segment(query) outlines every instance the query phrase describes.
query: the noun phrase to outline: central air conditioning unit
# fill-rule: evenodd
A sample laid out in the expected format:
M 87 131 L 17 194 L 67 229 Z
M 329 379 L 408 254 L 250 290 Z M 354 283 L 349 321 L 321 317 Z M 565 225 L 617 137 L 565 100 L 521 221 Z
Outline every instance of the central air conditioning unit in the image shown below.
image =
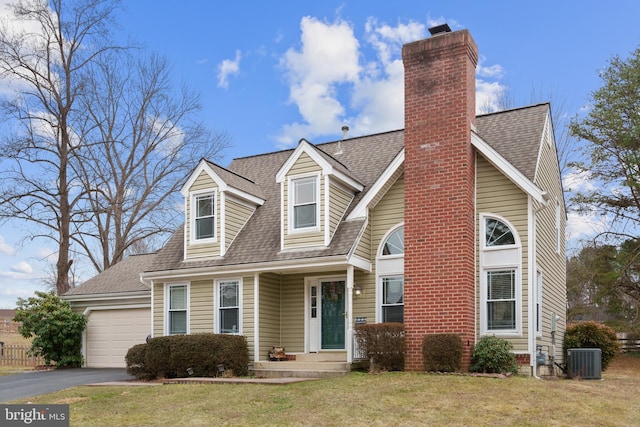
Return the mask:
M 569 378 L 594 379 L 601 379 L 601 349 L 597 348 L 574 348 L 567 350 L 567 374 Z

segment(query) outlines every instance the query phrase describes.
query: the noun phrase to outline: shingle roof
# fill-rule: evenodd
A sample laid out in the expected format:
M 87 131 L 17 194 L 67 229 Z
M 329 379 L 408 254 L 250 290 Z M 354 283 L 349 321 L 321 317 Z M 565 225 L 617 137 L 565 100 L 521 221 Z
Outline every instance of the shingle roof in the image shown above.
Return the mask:
M 158 254 L 154 253 L 153 254 L 131 255 L 75 288 L 68 291 L 64 296 L 97 294 L 119 292 L 125 292 L 148 291 L 149 287 L 140 282 L 140 274 L 148 268 Z
M 254 182 L 244 177 L 240 176 L 229 170 L 214 163 L 207 161 L 208 164 L 220 178 L 230 186 L 243 191 L 256 197 L 263 198 L 263 193 L 260 186 Z
M 234 159 L 227 171 L 259 186 L 266 201 L 255 212 L 238 235 L 224 257 L 183 261 L 184 241 L 184 226 L 178 229 L 146 271 L 150 272 L 205 267 L 216 267 L 291 260 L 304 260 L 313 258 L 348 254 L 357 238 L 365 220 L 344 221 L 340 224 L 329 247 L 294 251 L 280 251 L 280 186 L 276 181 L 275 176 L 294 150 L 285 150 L 266 154 Z M 533 182 L 538 154 L 549 104 L 540 104 L 529 107 L 478 116 L 476 125 L 478 134 L 499 153 Z M 364 185 L 364 189 L 356 195 L 346 213 L 345 218 L 363 197 L 404 147 L 404 130 L 389 132 L 314 145 L 325 157 L 346 171 Z
M 548 103 L 544 103 L 485 115 L 477 116 L 476 123 L 478 134 L 491 146 L 508 161 L 527 177 L 530 181 L 534 181 L 539 150 L 542 139 L 545 122 L 550 108 Z

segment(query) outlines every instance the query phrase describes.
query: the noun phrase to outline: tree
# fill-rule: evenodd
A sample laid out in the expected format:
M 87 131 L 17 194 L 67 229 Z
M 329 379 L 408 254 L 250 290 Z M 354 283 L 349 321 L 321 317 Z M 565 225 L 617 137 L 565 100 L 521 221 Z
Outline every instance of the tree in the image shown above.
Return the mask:
M 227 138 L 224 132 L 214 135 L 195 118 L 200 109 L 199 96 L 184 86 L 177 92 L 172 89 L 169 63 L 164 59 L 154 55 L 136 58 L 117 52 L 104 55 L 90 67 L 85 79 L 88 87 L 79 100 L 86 117 L 81 132 L 85 139 L 101 143 L 86 146 L 78 151 L 73 167 L 86 197 L 82 199 L 83 209 L 72 238 L 83 250 L 95 268 L 100 271 L 122 260 L 126 252 L 143 246 L 156 236 L 175 231 L 178 202 L 176 198 L 184 178 L 200 158 L 214 159 L 226 145 Z
M 573 199 L 579 209 L 587 211 L 597 210 L 602 214 L 612 217 L 612 228 L 601 237 L 613 237 L 619 240 L 634 239 L 640 224 L 640 48 L 637 48 L 627 60 L 615 55 L 608 67 L 599 73 L 603 86 L 590 95 L 590 109 L 585 117 L 572 119 L 570 127 L 573 136 L 586 141 L 583 153 L 586 160 L 572 164 L 577 170 L 588 174 L 595 185 L 588 191 L 579 192 Z
M 25 221 L 34 225 L 30 237 L 47 237 L 58 245 L 54 287 L 60 296 L 70 288 L 71 253 L 88 260 L 98 272 L 120 261 L 127 252 L 146 245 L 176 228 L 176 190 L 189 169 L 201 158 L 215 159 L 226 145 L 227 137 L 223 134 L 212 135 L 197 119 L 200 106 L 198 95 L 188 89 L 174 90 L 167 61 L 154 55 L 133 58 L 141 50 L 113 43 L 109 34 L 118 0 L 57 0 L 51 3 L 41 0 L 23 0 L 13 6 L 14 22 L 28 22 L 30 30 L 16 31 L 6 19 L 0 29 L 0 76 L 15 87 L 14 96 L 4 97 L 2 107 L 12 126 L 5 126 L 0 152 L 4 165 L 0 172 L 0 218 Z
M 96 58 L 113 47 L 107 43 L 112 14 L 118 1 L 106 0 L 79 0 L 68 4 L 64 1 L 24 0 L 11 5 L 13 16 L 4 18 L 0 26 L 0 76 L 5 83 L 19 90 L 12 96 L 3 98 L 2 106 L 5 119 L 13 119 L 14 127 L 7 129 L 0 153 L 7 167 L 0 172 L 0 217 L 24 220 L 39 226 L 33 235 L 47 237 L 57 243 L 56 288 L 58 293 L 63 294 L 69 289 L 68 274 L 72 261 L 70 257 L 71 225 L 75 218 L 78 201 L 84 194 L 78 188 L 69 163 L 80 146 L 85 143 L 73 130 L 78 128 L 78 110 L 77 99 L 85 88 L 83 72 Z M 24 28 L 16 29 L 16 24 L 25 24 Z
M 31 297 L 26 300 L 19 298 L 17 302 L 17 308 L 14 321 L 21 322 L 19 329 L 20 334 L 27 339 L 32 339 L 31 353 L 37 356 L 42 356 L 48 366 L 54 360 L 57 367 L 79 367 L 82 363 L 81 349 L 82 345 L 82 333 L 86 327 L 87 319 L 82 315 L 72 311 L 68 302 L 62 300 L 52 292 L 48 293 L 36 291 L 35 297 Z

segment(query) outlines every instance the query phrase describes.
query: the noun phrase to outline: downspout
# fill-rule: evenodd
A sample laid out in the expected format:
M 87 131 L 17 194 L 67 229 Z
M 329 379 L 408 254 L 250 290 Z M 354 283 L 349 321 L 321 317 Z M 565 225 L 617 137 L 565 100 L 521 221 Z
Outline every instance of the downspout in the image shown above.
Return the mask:
M 541 379 L 537 374 L 536 341 L 537 309 L 536 311 L 537 285 L 537 263 L 536 242 L 537 228 L 536 223 L 537 214 L 548 205 L 544 204 L 537 208 L 534 208 L 532 199 L 529 196 L 529 227 L 530 233 L 529 244 L 528 271 L 529 281 L 528 285 L 529 305 L 528 311 L 529 323 L 528 332 L 529 336 L 528 343 L 530 354 L 530 364 L 532 376 L 537 379 Z

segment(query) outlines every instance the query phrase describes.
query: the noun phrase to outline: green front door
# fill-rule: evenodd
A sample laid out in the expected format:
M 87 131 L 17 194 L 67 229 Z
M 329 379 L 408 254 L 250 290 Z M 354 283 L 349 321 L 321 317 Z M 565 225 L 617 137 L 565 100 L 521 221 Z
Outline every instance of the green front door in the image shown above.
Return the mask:
M 321 284 L 321 311 L 322 315 L 321 324 L 321 349 L 345 349 L 345 281 L 323 281 Z

